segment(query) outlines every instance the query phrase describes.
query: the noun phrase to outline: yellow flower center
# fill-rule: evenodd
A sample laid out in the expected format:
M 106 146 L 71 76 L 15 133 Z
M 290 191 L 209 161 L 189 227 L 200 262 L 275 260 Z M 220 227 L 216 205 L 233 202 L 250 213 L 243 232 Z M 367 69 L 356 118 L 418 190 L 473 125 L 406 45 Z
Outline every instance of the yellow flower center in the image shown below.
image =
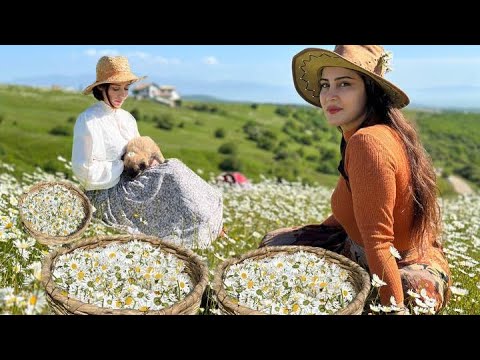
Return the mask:
M 155 275 L 155 279 L 158 280 L 162 278 L 163 276 L 164 275 L 160 273 L 156 273 Z
M 138 309 L 143 312 L 144 312 L 148 311 L 149 307 L 145 306 L 143 306 Z
M 242 279 L 246 279 L 247 277 L 247 273 L 243 272 L 242 271 L 241 276 Z
M 253 288 L 254 282 L 251 280 L 249 280 L 247 284 L 247 288 L 249 289 Z
M 83 271 L 80 271 L 77 276 L 78 280 L 83 280 L 85 275 Z
M 71 267 L 73 270 L 77 269 L 78 266 L 74 263 L 73 264 L 72 262 Z
M 125 301 L 126 306 L 127 305 L 131 305 L 133 302 L 133 298 L 129 296 L 128 296 Z
M 185 288 L 185 283 L 182 281 L 179 282 L 179 286 L 181 289 Z
M 295 312 L 299 311 L 300 307 L 298 304 L 294 304 L 292 308 L 292 311 Z
M 29 303 L 32 307 L 33 306 L 37 303 L 37 297 L 34 295 L 32 295 L 29 299 Z
M 328 284 L 325 282 L 323 281 L 319 284 L 321 288 L 325 288 Z

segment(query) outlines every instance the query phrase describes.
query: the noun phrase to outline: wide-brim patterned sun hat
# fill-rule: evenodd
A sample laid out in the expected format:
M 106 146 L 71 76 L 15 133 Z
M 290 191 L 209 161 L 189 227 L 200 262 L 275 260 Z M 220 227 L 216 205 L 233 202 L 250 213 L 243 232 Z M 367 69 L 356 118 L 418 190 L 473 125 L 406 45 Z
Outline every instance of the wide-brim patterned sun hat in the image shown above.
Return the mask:
M 131 72 L 130 66 L 128 60 L 125 56 L 103 56 L 98 62 L 96 68 L 96 81 L 84 89 L 83 94 L 87 95 L 91 93 L 94 87 L 99 85 L 108 83 L 135 82 L 145 78 L 147 76 L 139 77 Z
M 292 60 L 292 68 L 294 85 L 298 93 L 308 102 L 316 106 L 321 107 L 319 95 L 320 95 L 320 78 L 321 70 L 325 67 L 342 67 L 357 71 L 366 75 L 373 79 L 389 96 L 394 107 L 399 109 L 408 105 L 410 101 L 407 95 L 395 85 L 384 78 L 385 73 L 389 70 L 389 61 L 391 57 L 391 53 L 386 52 L 382 46 L 378 45 L 337 45 L 333 52 L 324 49 L 314 48 L 308 48 L 303 50 L 294 56 Z

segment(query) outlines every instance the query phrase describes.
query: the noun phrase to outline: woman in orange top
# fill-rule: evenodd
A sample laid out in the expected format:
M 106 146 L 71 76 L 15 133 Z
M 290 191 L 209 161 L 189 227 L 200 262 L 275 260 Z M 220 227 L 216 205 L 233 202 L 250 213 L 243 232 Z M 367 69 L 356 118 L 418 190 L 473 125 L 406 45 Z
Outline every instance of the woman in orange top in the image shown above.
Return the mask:
M 408 105 L 409 99 L 403 91 L 384 78 L 385 72 L 389 70 L 390 53 L 386 53 L 382 47 L 377 45 L 337 45 L 333 52 L 322 49 L 307 48 L 294 56 L 292 65 L 294 82 L 297 92 L 308 102 L 323 109 L 328 123 L 339 128 L 342 132 L 341 151 L 342 158 L 339 168 L 341 175 L 331 199 L 332 215 L 318 225 L 309 225 L 275 230 L 265 235 L 260 246 L 290 245 L 305 245 L 322 247 L 342 254 L 357 262 L 372 274 L 376 274 L 387 285 L 380 287 L 380 298 L 382 305 L 390 305 L 392 298 L 402 310 L 398 313 L 408 313 L 405 306 L 414 299 L 406 291 L 411 290 L 426 295 L 431 299 L 430 303 L 437 312 L 444 307 L 449 297 L 450 271 L 440 243 L 441 217 L 437 199 L 436 176 L 432 164 L 420 142 L 415 130 L 399 109 Z

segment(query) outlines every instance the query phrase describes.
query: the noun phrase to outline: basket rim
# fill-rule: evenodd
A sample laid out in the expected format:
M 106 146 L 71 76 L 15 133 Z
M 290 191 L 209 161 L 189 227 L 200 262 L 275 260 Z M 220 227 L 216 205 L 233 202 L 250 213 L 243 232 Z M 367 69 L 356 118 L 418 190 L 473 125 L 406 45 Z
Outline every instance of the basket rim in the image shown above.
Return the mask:
M 56 302 L 60 302 L 65 309 L 71 313 L 75 313 L 79 311 L 83 313 L 97 315 L 105 314 L 120 315 L 166 315 L 175 314 L 177 310 L 187 309 L 195 305 L 202 296 L 208 284 L 208 268 L 204 261 L 197 254 L 191 250 L 182 246 L 166 241 L 154 236 L 133 234 L 131 235 L 110 235 L 96 236 L 83 239 L 67 245 L 51 252 L 45 257 L 42 263 L 41 276 L 41 282 L 47 294 L 53 298 Z M 61 294 L 66 290 L 56 285 L 52 278 L 52 271 L 56 258 L 63 254 L 68 253 L 80 248 L 92 248 L 100 246 L 104 246 L 118 242 L 127 242 L 133 240 L 138 240 L 147 242 L 162 249 L 166 248 L 174 252 L 187 258 L 191 263 L 197 267 L 200 273 L 200 279 L 195 285 L 190 293 L 181 300 L 168 307 L 163 308 L 159 310 L 153 310 L 141 311 L 137 309 L 120 309 L 106 308 L 91 304 L 85 303 L 75 298 Z
M 43 181 L 34 184 L 19 197 L 18 204 L 19 216 L 25 230 L 40 243 L 46 245 L 60 245 L 72 242 L 81 237 L 88 227 L 92 219 L 93 211 L 90 201 L 83 191 L 77 186 L 75 184 L 64 181 Z M 29 195 L 45 187 L 55 186 L 56 184 L 64 187 L 76 196 L 80 198 L 81 201 L 86 214 L 85 218 L 83 219 L 82 224 L 76 231 L 69 235 L 65 236 L 54 236 L 35 230 L 29 221 L 25 219 L 25 215 L 22 209 L 23 208 L 23 204 Z
M 341 315 L 350 314 L 360 306 L 365 303 L 371 287 L 370 276 L 367 271 L 355 262 L 344 256 L 326 249 L 318 247 L 291 245 L 286 246 L 272 246 L 255 249 L 241 255 L 226 260 L 219 264 L 215 271 L 212 288 L 220 304 L 224 305 L 231 309 L 235 309 L 235 313 L 239 314 L 264 315 L 271 315 L 271 314 L 246 307 L 234 302 L 232 298 L 226 293 L 223 281 L 223 276 L 227 267 L 240 263 L 248 259 L 255 258 L 265 258 L 280 253 L 286 253 L 291 254 L 299 251 L 303 251 L 313 253 L 319 256 L 332 258 L 347 266 L 350 273 L 355 274 L 361 279 L 361 289 L 347 306 L 335 312 L 331 315 Z

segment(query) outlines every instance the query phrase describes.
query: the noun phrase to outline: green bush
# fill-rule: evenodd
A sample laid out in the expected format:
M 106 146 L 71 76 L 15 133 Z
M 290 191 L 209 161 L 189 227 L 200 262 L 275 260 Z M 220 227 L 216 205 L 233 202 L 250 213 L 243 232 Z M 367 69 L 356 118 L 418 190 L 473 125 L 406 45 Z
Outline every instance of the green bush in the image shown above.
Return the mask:
M 260 126 L 255 121 L 251 120 L 248 120 L 243 126 L 243 131 L 247 134 L 247 138 L 250 140 L 256 141 L 260 136 L 262 132 Z
M 243 166 L 241 162 L 238 158 L 234 156 L 232 156 L 225 158 L 219 165 L 219 169 L 220 169 L 224 171 L 241 171 L 243 167 Z
M 290 155 L 290 154 L 288 151 L 288 150 L 281 148 L 282 149 L 277 149 L 277 150 L 274 155 L 274 160 L 279 161 L 279 160 L 283 160 L 287 159 Z
M 216 138 L 224 138 L 226 136 L 226 132 L 224 128 L 220 128 L 216 129 L 214 134 Z
M 59 125 L 60 126 L 56 126 L 49 131 L 49 132 L 51 135 L 60 136 L 68 136 L 72 135 L 72 133 L 71 129 L 65 126 Z
M 136 108 L 135 108 L 131 110 L 130 113 L 137 121 L 140 121 L 141 120 L 141 116 L 140 111 Z
M 43 170 L 49 173 L 54 174 L 57 172 L 63 172 L 64 170 L 63 165 L 57 161 L 50 159 L 45 162 L 42 165 Z
M 311 154 L 310 154 L 306 156 L 306 160 L 312 162 L 318 162 L 319 159 L 318 156 Z
M 222 154 L 236 154 L 237 152 L 237 146 L 236 144 L 232 142 L 222 144 L 218 149 L 218 152 Z
M 268 151 L 272 150 L 275 146 L 276 145 L 276 141 L 269 137 L 264 136 L 262 135 L 261 137 L 257 139 L 257 147 Z
M 330 161 L 324 161 L 319 164 L 316 168 L 316 171 L 321 173 L 332 174 L 339 174 L 338 169 L 338 163 L 332 160 Z
M 161 129 L 167 130 L 171 130 L 175 125 L 175 122 L 172 115 L 170 114 L 162 114 L 160 115 L 155 117 L 154 122 L 155 122 L 157 127 Z
M 258 104 L 254 103 L 252 105 L 251 103 L 251 107 L 254 111 L 255 110 L 258 108 Z
M 67 122 L 70 123 L 74 123 L 76 122 L 76 118 L 74 116 L 70 116 L 69 118 L 68 116 Z
M 275 110 L 275 113 L 280 116 L 284 117 L 288 117 L 290 113 L 290 111 L 287 107 L 283 106 L 279 107 L 278 106 Z

